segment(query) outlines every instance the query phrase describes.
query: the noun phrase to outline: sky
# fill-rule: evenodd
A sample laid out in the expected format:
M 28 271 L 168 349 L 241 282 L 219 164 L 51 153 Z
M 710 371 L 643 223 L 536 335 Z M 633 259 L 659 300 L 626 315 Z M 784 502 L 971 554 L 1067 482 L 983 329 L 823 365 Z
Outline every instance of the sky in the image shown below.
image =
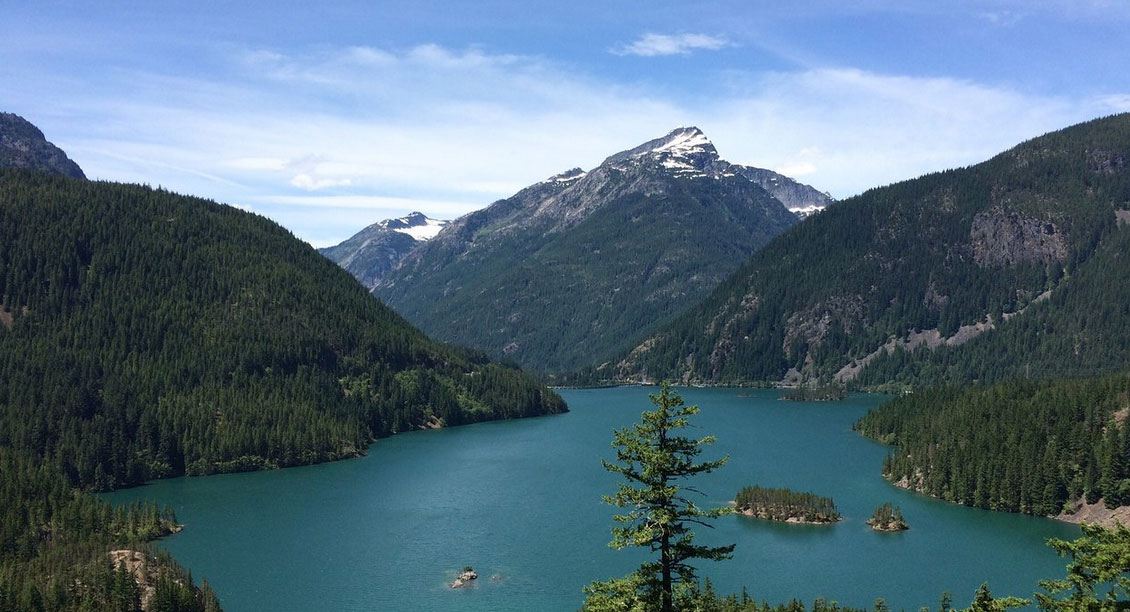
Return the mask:
M 608 156 L 687 125 L 701 127 L 727 161 L 777 170 L 839 198 L 934 171 L 976 163 L 1027 139 L 1086 120 L 1130 110 L 1130 0 L 878 0 L 708 1 L 360 0 L 341 2 L 173 0 L 158 2 L 0 0 L 0 111 L 17 113 L 37 125 L 94 179 L 148 184 L 237 206 L 271 218 L 315 246 L 334 245 L 369 224 L 417 210 L 436 218 L 456 218 L 569 168 L 593 168 Z

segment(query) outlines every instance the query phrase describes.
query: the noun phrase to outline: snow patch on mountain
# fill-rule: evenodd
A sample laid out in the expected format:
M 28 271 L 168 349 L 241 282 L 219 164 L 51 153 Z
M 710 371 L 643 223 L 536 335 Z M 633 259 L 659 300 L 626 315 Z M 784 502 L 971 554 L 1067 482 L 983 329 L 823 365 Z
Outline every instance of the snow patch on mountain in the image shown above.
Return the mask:
M 827 206 L 816 205 L 811 205 L 796 207 L 789 207 L 788 209 L 793 213 L 802 219 L 817 213 L 825 209 Z
M 395 230 L 401 233 L 406 234 L 420 241 L 425 241 L 433 238 L 447 225 L 448 221 L 444 221 L 431 219 L 427 219 L 427 224 Z
M 542 184 L 549 183 L 566 183 L 578 180 L 585 177 L 588 173 L 579 168 L 574 168 L 553 176 L 541 182 Z
M 379 222 L 382 228 L 407 235 L 419 241 L 427 241 L 436 236 L 450 221 L 433 219 L 419 212 L 413 212 L 408 216 Z
M 708 153 L 707 146 L 713 151 L 713 143 L 697 128 L 680 127 L 670 133 L 663 142 L 650 151 L 640 152 L 637 156 L 649 153 L 662 153 L 666 152 L 673 156 L 682 157 L 697 153 Z

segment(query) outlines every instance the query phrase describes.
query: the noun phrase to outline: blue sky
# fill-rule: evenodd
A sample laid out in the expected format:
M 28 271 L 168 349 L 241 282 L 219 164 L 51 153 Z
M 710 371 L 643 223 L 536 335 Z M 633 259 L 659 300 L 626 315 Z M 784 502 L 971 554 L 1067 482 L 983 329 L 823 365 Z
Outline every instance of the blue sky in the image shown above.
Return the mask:
M 980 161 L 1025 139 L 1092 118 L 1130 110 L 1130 2 L 1123 0 L 1002 0 L 931 2 L 911 0 L 757 2 L 583 0 L 549 2 L 400 0 L 340 2 L 278 1 L 65 2 L 0 0 L 0 109 L 31 119 L 93 178 L 151 184 L 228 203 L 271 217 L 317 247 L 338 242 L 370 223 L 416 210 L 451 219 L 571 167 L 591 168 L 609 155 L 687 124 L 701 127 L 728 161 L 775 169 L 841 198 L 923 173 Z

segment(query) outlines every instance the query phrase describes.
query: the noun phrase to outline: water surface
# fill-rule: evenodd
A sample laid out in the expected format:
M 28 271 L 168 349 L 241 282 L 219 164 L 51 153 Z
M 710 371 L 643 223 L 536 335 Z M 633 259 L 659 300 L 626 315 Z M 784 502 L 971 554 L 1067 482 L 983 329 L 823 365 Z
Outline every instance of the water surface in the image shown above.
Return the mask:
M 572 411 L 564 415 L 403 434 L 375 443 L 363 459 L 266 472 L 168 480 L 107 496 L 117 504 L 144 497 L 172 506 L 187 530 L 160 543 L 199 578 L 208 578 L 228 612 L 275 611 L 468 610 L 565 611 L 579 608 L 585 583 L 627 574 L 644 559 L 641 552 L 608 550 L 613 510 L 599 499 L 615 490 L 616 478 L 602 469 L 600 459 L 612 460 L 611 430 L 632 424 L 649 405 L 646 388 L 563 391 Z M 713 530 L 699 530 L 700 542 L 737 545 L 733 560 L 701 563 L 700 574 L 711 578 L 720 592 L 738 592 L 744 585 L 755 598 L 776 602 L 821 596 L 854 606 L 869 606 L 881 596 L 896 610 L 935 606 L 942 590 L 952 591 L 956 605 L 967 606 L 977 586 L 987 579 L 995 595 L 1031 596 L 1038 579 L 1063 576 L 1064 562 L 1043 544 L 1048 537 L 1076 538 L 1079 528 L 1049 520 L 990 512 L 943 503 L 889 486 L 878 473 L 887 449 L 851 432 L 851 424 L 884 397 L 855 395 L 840 403 L 777 402 L 778 392 L 729 389 L 683 389 L 684 398 L 701 406 L 692 435 L 715 435 L 719 440 L 703 456 L 730 455 L 728 466 L 694 481 L 707 495 L 700 503 L 723 505 L 744 485 L 781 486 L 833 497 L 845 520 L 832 526 L 786 525 L 737 516 L 721 518 Z M 864 523 L 874 508 L 887 500 L 900 505 L 912 530 L 893 534 L 874 533 Z M 473 565 L 481 577 L 472 589 L 453 590 L 447 587 L 464 565 Z

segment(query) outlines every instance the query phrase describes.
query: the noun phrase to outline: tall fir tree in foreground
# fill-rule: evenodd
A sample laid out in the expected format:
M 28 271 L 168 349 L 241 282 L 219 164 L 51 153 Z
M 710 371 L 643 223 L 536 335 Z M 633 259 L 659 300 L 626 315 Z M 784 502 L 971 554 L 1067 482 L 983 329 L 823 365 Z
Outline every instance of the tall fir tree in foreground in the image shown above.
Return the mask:
M 730 558 L 734 545 L 713 547 L 695 544 L 691 525 L 712 526 L 706 521 L 730 512 L 729 508 L 701 509 L 685 493 L 702 493 L 682 483 L 696 474 L 708 473 L 724 465 L 729 457 L 710 461 L 696 462 L 703 447 L 716 439 L 712 436 L 695 439 L 678 435 L 678 431 L 689 426 L 689 417 L 699 412 L 698 406 L 687 406 L 679 394 L 664 383 L 659 393 L 649 396 L 657 409 L 641 413 L 641 422 L 631 427 L 614 431 L 613 445 L 617 450 L 617 463 L 602 462 L 605 468 L 624 477 L 615 495 L 603 497 L 605 502 L 628 511 L 614 517 L 617 523 L 610 546 L 617 549 L 633 546 L 645 547 L 658 555 L 658 559 L 644 563 L 635 573 L 623 579 L 595 583 L 587 588 L 586 610 L 650 610 L 673 611 L 679 593 L 690 595 L 697 590 L 695 570 L 688 562 L 696 559 L 719 560 Z

